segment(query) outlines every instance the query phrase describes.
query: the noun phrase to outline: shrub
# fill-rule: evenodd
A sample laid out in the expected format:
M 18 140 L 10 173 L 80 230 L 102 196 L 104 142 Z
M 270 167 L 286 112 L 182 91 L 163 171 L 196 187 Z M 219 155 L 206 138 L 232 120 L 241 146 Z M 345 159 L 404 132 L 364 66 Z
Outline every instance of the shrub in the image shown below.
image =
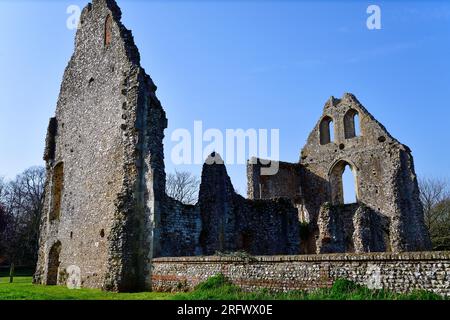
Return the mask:
M 195 290 L 197 291 L 201 291 L 217 289 L 222 288 L 222 287 L 232 285 L 230 281 L 222 274 L 218 274 L 212 277 L 211 277 L 205 281 L 196 286 Z

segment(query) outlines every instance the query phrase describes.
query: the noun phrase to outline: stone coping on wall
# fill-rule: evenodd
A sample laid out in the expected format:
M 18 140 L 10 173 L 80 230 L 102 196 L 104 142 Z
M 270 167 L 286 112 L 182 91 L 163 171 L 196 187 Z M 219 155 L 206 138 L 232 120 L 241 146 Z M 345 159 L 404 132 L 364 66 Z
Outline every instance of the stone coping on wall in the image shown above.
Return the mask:
M 272 263 L 295 262 L 313 262 L 336 261 L 396 261 L 450 260 L 450 251 L 424 251 L 424 252 L 380 253 L 347 253 L 325 254 L 297 255 L 258 256 L 243 256 L 235 255 L 213 256 L 201 256 L 179 257 L 162 257 L 153 259 L 153 263 L 200 263 L 198 264 L 207 263 Z

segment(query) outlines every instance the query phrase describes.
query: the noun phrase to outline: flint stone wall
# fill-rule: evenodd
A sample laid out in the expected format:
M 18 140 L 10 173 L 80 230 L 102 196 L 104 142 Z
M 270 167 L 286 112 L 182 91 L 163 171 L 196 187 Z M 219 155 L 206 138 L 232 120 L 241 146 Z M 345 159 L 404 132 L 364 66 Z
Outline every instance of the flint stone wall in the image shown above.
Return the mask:
M 254 255 L 291 254 L 298 254 L 300 250 L 300 233 L 298 217 L 298 212 L 289 199 L 282 198 L 266 200 L 267 199 L 249 200 L 244 198 L 235 192 L 223 161 L 218 154 L 212 153 L 203 167 L 198 206 L 199 206 L 202 223 L 202 229 L 199 240 L 203 255 L 212 255 L 218 252 L 227 252 L 244 251 Z M 214 158 L 218 162 L 213 164 Z
M 283 292 L 293 290 L 311 290 L 322 287 L 329 287 L 338 278 L 348 279 L 373 289 L 379 289 L 383 288 L 397 292 L 407 292 L 420 289 L 434 292 L 443 295 L 450 296 L 450 251 L 440 252 L 337 254 L 305 255 L 289 256 L 262 256 L 245 258 L 225 256 L 166 258 L 153 259 L 152 288 L 156 291 L 179 291 L 192 290 L 197 284 L 217 274 L 222 273 L 234 283 L 247 291 L 252 291 L 265 288 L 275 292 Z
M 166 208 L 165 213 L 161 218 L 160 222 L 161 230 L 159 238 L 159 249 L 155 256 L 188 256 L 201 255 L 201 248 L 199 244 L 199 239 L 202 227 L 202 223 L 200 215 L 199 207 L 194 205 L 186 205 L 167 196 L 165 203 Z
M 319 235 L 316 246 L 319 253 L 342 253 L 347 252 L 351 253 L 376 252 L 384 252 L 388 251 L 389 239 L 389 220 L 385 217 L 366 206 L 361 204 L 332 205 L 326 202 L 321 208 L 318 219 Z
M 121 11 L 114 0 L 94 0 L 82 10 L 76 36 L 74 52 L 64 73 L 55 115 L 49 123 L 44 156 L 47 169 L 47 178 L 40 229 L 39 255 L 34 282 L 41 284 L 64 284 L 68 269 L 74 266 L 81 269 L 82 286 L 119 291 L 150 289 L 150 261 L 154 251 L 154 238 L 148 235 L 159 234 L 158 223 L 165 194 L 164 156 L 162 143 L 167 122 L 165 113 L 156 95 L 156 86 L 140 65 L 140 57 L 131 32 L 121 22 Z M 62 181 L 57 189 L 52 181 Z M 56 167 L 62 169 L 58 178 Z

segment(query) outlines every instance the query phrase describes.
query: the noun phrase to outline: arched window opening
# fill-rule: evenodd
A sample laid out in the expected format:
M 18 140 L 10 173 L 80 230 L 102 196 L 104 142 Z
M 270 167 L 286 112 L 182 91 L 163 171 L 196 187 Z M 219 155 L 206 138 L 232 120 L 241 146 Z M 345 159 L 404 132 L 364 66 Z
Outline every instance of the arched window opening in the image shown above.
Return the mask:
M 357 111 L 353 109 L 349 109 L 351 110 L 348 110 L 344 117 L 344 128 L 345 138 L 348 139 L 355 137 L 360 135 L 360 124 L 359 115 Z
M 320 129 L 320 144 L 323 145 L 327 144 L 333 141 L 334 141 L 334 126 L 332 118 L 331 118 L 327 116 L 321 120 L 319 131 Z
M 111 44 L 112 36 L 112 20 L 111 15 L 108 15 L 106 18 L 105 22 L 104 35 L 104 43 L 105 47 L 107 47 Z
M 335 164 L 335 165 L 331 171 L 329 179 L 330 183 L 332 202 L 334 204 L 343 204 L 356 203 L 358 200 L 358 194 L 356 174 L 355 169 L 347 162 L 342 160 Z
M 359 115 L 357 112 L 354 117 L 354 124 L 355 132 L 355 136 L 359 136 L 361 135 L 360 130 L 360 122 Z
M 334 140 L 334 122 L 331 120 L 329 123 L 329 130 L 330 142 L 333 142 Z
M 61 243 L 58 240 L 51 248 L 49 253 L 48 260 L 47 279 L 46 284 L 49 285 L 57 285 L 58 283 L 58 278 L 60 262 Z
M 53 170 L 52 183 L 52 201 L 50 215 L 49 217 L 50 221 L 58 220 L 60 216 L 61 207 L 61 203 L 64 185 L 64 165 L 62 161 L 55 166 Z
M 350 166 L 347 164 L 344 169 L 343 176 L 342 174 L 343 188 L 343 192 L 344 204 L 357 203 L 356 194 L 355 179 Z

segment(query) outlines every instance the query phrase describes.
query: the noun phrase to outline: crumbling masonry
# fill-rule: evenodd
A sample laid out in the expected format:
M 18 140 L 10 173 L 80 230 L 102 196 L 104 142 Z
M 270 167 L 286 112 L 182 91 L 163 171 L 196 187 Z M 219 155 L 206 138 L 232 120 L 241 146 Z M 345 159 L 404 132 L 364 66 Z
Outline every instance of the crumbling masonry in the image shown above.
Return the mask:
M 271 176 L 261 175 L 262 163 L 254 158 L 248 164 L 248 200 L 236 194 L 223 163 L 204 164 L 198 204 L 191 207 L 166 196 L 163 145 L 164 130 L 167 126 L 166 114 L 155 94 L 156 86 L 140 65 L 140 58 L 131 33 L 121 23 L 121 12 L 114 0 L 94 0 L 82 12 L 75 42 L 75 51 L 65 71 L 55 116 L 49 122 L 44 159 L 47 165 L 44 212 L 41 223 L 40 249 L 35 282 L 45 284 L 64 284 L 70 276 L 69 271 L 79 267 L 82 286 L 118 291 L 151 290 L 152 257 L 211 255 L 217 252 L 245 251 L 254 255 L 267 255 L 335 252 L 412 251 L 430 249 L 430 244 L 424 222 L 410 149 L 396 141 L 350 93 L 341 99 L 331 98 L 325 105 L 322 116 L 311 133 L 297 164 L 279 162 L 279 173 Z M 342 173 L 347 164 L 354 174 L 357 193 L 357 204 L 343 204 Z M 220 159 L 220 155 L 212 154 L 213 159 Z

